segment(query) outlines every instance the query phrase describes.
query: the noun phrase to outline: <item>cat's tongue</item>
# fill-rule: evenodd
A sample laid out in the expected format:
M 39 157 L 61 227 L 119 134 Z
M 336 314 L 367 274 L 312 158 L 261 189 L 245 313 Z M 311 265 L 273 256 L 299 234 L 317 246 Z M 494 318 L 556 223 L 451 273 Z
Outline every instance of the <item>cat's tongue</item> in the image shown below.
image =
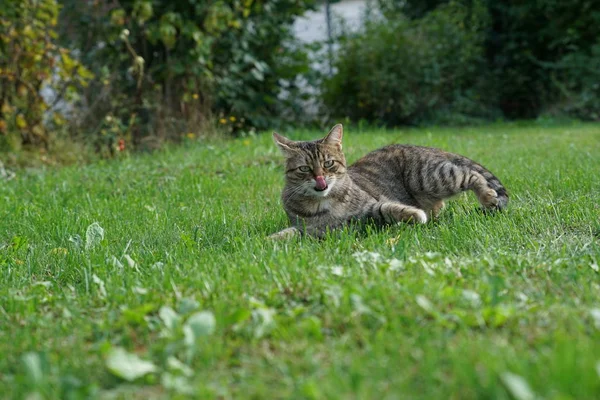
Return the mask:
M 317 176 L 315 179 L 316 182 L 315 189 L 319 191 L 325 190 L 328 186 L 326 181 L 324 177 L 322 176 Z

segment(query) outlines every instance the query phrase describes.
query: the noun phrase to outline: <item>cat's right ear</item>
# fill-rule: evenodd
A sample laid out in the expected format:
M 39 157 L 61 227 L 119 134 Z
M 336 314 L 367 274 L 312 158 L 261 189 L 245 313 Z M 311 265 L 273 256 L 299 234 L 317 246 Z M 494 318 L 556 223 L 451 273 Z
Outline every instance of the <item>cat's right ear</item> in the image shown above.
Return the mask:
M 293 141 L 275 132 L 273 132 L 273 137 L 274 141 L 280 149 L 284 154 L 289 154 L 293 152 L 294 150 L 292 149 Z

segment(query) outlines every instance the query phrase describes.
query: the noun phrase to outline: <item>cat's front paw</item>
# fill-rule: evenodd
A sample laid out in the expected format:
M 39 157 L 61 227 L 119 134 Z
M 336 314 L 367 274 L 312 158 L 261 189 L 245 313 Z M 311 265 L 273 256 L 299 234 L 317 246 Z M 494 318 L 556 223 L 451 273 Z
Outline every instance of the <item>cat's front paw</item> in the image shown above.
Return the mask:
M 425 224 L 428 220 L 427 215 L 423 210 L 419 209 L 415 209 L 414 211 L 409 212 L 410 217 L 408 222 L 419 223 Z
M 392 220 L 388 222 L 398 222 L 421 223 L 426 223 L 428 219 L 426 212 L 418 208 L 410 206 L 405 206 L 400 204 L 394 203 L 388 203 L 388 207 L 383 206 L 385 207 L 381 210 L 389 214 L 385 221 Z
M 479 196 L 480 203 L 487 209 L 493 209 L 497 208 L 499 201 L 497 192 L 495 190 L 490 188 L 482 192 Z
M 268 236 L 268 239 L 273 240 L 280 240 L 289 239 L 298 236 L 300 236 L 300 232 L 297 228 L 293 227 L 291 227 L 275 233 Z

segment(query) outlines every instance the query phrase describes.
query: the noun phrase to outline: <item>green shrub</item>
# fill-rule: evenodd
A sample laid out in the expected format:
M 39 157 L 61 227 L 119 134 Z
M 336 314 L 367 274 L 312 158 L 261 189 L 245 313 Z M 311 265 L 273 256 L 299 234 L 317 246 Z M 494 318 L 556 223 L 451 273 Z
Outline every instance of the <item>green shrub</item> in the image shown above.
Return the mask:
M 371 21 L 362 32 L 343 38 L 335 65 L 337 73 L 324 83 L 324 101 L 334 115 L 349 117 L 354 120 L 364 119 L 393 125 L 419 123 L 425 120 L 464 121 L 476 117 L 489 116 L 491 112 L 488 106 L 489 98 L 485 89 L 486 77 L 484 51 L 484 34 L 487 22 L 485 9 L 479 8 L 476 13 L 457 3 L 452 3 L 438 8 L 421 19 L 410 20 L 398 15 L 383 22 Z
M 121 120 L 126 132 L 125 140 L 138 145 L 150 138 L 163 138 L 197 133 L 216 117 L 217 124 L 231 132 L 274 126 L 290 104 L 277 100 L 285 82 L 293 81 L 297 75 L 308 70 L 308 61 L 304 52 L 291 49 L 291 25 L 295 17 L 314 5 L 314 1 L 280 0 L 212 0 L 208 1 L 182 0 L 163 1 L 135 0 L 81 2 L 77 0 L 61 0 L 64 4 L 62 35 L 66 42 L 81 50 L 85 62 L 99 77 L 87 95 L 90 108 L 82 125 L 95 127 L 95 133 L 101 136 L 106 114 Z
M 0 18 L 0 150 L 13 150 L 22 146 L 49 148 L 51 138 L 47 128 L 64 124 L 64 119 L 55 107 L 63 98 L 74 102 L 81 87 L 86 86 L 92 75 L 85 67 L 70 55 L 69 51 L 57 45 L 55 40 L 57 36 L 55 29 L 60 5 L 54 0 L 24 0 L 3 3 Z M 53 89 L 55 97 L 51 104 L 46 103 L 40 92 L 43 88 Z

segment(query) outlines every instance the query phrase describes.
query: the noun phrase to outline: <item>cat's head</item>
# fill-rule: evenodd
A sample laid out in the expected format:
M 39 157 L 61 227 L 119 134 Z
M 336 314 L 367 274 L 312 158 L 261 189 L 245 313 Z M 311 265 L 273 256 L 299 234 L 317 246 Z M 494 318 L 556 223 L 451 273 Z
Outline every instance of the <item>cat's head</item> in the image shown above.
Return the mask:
M 337 123 L 324 138 L 314 141 L 293 141 L 273 132 L 273 139 L 286 157 L 286 178 L 288 186 L 299 194 L 315 197 L 326 197 L 346 173 L 346 161 L 342 149 L 343 126 Z

